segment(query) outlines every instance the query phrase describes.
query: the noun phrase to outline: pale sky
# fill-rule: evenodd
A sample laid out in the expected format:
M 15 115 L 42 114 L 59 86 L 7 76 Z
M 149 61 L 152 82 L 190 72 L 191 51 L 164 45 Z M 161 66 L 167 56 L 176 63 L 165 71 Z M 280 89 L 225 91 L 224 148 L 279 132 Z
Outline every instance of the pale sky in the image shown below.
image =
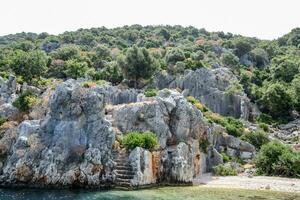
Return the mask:
M 79 28 L 87 28 L 105 26 L 109 28 L 126 25 L 138 24 L 145 25 L 158 25 L 163 24 L 188 26 L 190 25 L 200 28 L 204 28 L 209 31 L 222 31 L 256 37 L 263 39 L 271 39 L 279 37 L 288 32 L 293 28 L 300 27 L 300 0 L 0 0 L 0 35 L 3 35 L 25 31 L 38 33 L 45 32 L 56 34 L 76 30 Z

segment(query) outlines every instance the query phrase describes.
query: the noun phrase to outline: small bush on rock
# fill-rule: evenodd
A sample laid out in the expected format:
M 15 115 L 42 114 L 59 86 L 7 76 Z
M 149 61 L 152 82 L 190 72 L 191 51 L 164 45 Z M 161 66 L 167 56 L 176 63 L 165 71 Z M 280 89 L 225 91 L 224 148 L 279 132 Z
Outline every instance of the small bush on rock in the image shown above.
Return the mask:
M 270 141 L 267 134 L 265 132 L 261 131 L 254 131 L 247 133 L 241 136 L 241 139 L 248 142 L 253 145 L 259 150 L 260 149 L 262 145 L 266 144 Z
M 187 101 L 191 103 L 198 109 L 202 112 L 207 112 L 208 110 L 202 103 L 192 96 L 188 96 L 187 98 L 186 96 Z
M 27 111 L 33 107 L 37 102 L 37 97 L 35 95 L 28 91 L 27 91 L 23 93 L 13 102 L 13 106 L 14 106 L 19 109 L 18 110 L 26 112 Z
M 239 173 L 236 172 L 238 171 L 236 170 L 231 167 L 225 167 L 225 166 L 221 164 L 219 165 L 218 165 L 214 167 L 213 166 L 213 171 L 215 175 L 224 176 L 235 176 Z
M 296 152 L 292 150 L 289 146 L 283 144 L 277 141 L 274 141 L 267 144 L 263 145 L 261 149 L 256 158 L 255 162 L 257 169 L 257 173 L 260 175 L 269 175 L 280 176 L 293 177 L 300 178 L 300 152 Z
M 259 123 L 259 127 L 266 132 L 270 131 L 269 130 L 269 126 L 267 124 L 263 123 Z
M 2 117 L 0 117 L 0 126 L 1 126 L 8 120 L 6 118 Z
M 157 95 L 157 91 L 159 90 L 156 89 L 147 89 L 144 93 L 145 96 L 148 97 L 153 97 Z
M 123 137 L 122 144 L 128 149 L 133 149 L 137 147 L 141 147 L 145 149 L 152 149 L 158 144 L 156 135 L 154 133 L 150 132 L 143 132 L 145 133 L 137 132 L 131 132 L 127 134 Z
M 206 153 L 208 152 L 208 148 L 210 145 L 210 143 L 208 139 L 204 139 L 200 141 L 199 144 L 200 147 L 203 152 Z

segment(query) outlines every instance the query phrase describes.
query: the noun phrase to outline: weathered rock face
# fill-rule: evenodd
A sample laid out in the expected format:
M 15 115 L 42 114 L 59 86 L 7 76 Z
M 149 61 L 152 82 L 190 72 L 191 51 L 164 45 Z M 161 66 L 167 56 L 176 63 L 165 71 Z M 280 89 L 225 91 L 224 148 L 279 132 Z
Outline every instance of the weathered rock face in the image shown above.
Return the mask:
M 112 112 L 113 126 L 124 133 L 132 131 L 151 131 L 157 135 L 160 146 L 159 154 L 154 154 L 141 148 L 137 148 L 130 153 L 130 160 L 135 172 L 136 172 L 133 181 L 133 185 L 140 185 L 151 184 L 160 182 L 165 183 L 191 183 L 193 178 L 204 172 L 202 164 L 205 164 L 205 155 L 201 154 L 199 147 L 199 141 L 206 135 L 205 131 L 207 127 L 203 119 L 202 113 L 186 100 L 182 95 L 175 91 L 169 90 L 161 90 L 155 98 L 140 98 L 145 101 L 117 106 L 114 107 Z
M 193 179 L 201 173 L 201 160 L 200 156 L 201 156 L 199 149 L 199 144 L 195 141 L 189 145 L 182 142 L 175 146 L 167 148 L 168 149 L 162 152 L 161 165 L 160 177 L 162 182 L 179 183 L 191 183 Z
M 114 105 L 135 102 L 137 101 L 138 91 L 133 89 L 120 89 L 116 87 L 112 86 L 108 84 L 106 84 L 98 88 L 98 91 L 104 94 L 105 94 L 105 101 L 106 103 Z
M 180 88 L 185 96 L 193 96 L 202 102 L 202 103 L 213 111 L 222 115 L 235 117 L 240 118 L 248 119 L 251 110 L 249 101 L 247 97 L 243 94 L 230 94 L 226 92 L 232 81 L 236 80 L 236 77 L 226 68 L 218 68 L 214 69 L 200 68 L 195 71 L 191 71 L 187 70 L 184 75 L 178 76 L 175 77 L 167 74 L 158 74 L 154 81 L 154 85 L 160 89 L 165 88 Z
M 155 159 L 155 152 L 152 153 L 149 151 L 139 147 L 137 147 L 131 152 L 129 156 L 129 160 L 134 172 L 135 172 L 134 177 L 131 181 L 131 185 L 136 186 L 154 184 L 157 182 L 157 176 L 158 178 L 157 170 L 155 170 Z
M 213 158 L 212 163 L 216 163 L 220 164 L 224 161 L 221 162 L 219 158 L 217 159 L 218 161 L 215 160 L 215 157 L 222 157 L 221 155 L 214 156 L 215 154 L 218 154 L 218 152 L 223 152 L 227 154 L 229 156 L 233 158 L 237 158 L 237 157 L 245 161 L 250 161 L 255 155 L 255 147 L 249 143 L 241 140 L 231 135 L 228 135 L 222 127 L 218 125 L 214 124 L 212 124 L 208 136 L 209 143 L 213 146 L 213 148 L 209 154 L 214 155 L 212 156 L 208 156 L 208 159 Z M 208 164 L 209 168 L 217 164 Z
M 8 80 L 5 81 L 4 79 L 0 77 L 0 117 L 5 118 L 9 118 L 13 116 L 13 115 L 17 113 L 17 109 L 16 108 L 12 106 L 12 102 L 16 99 L 17 95 L 16 96 L 17 89 L 17 85 L 16 80 L 14 76 L 10 76 Z
M 75 185 L 98 186 L 112 181 L 111 173 L 111 169 L 113 165 L 110 159 L 110 154 L 115 136 L 110 127 L 109 123 L 103 119 L 104 96 L 91 89 L 82 88 L 79 84 L 71 80 L 59 85 L 49 102 L 50 112 L 43 121 L 37 120 L 24 121 L 18 128 L 16 142 L 12 145 L 11 150 L 8 154 L 2 173 L 1 182 L 8 185 L 22 183 L 26 184 L 41 185 L 70 186 Z
M 194 178 L 209 170 L 214 166 L 223 162 L 221 151 L 225 151 L 246 160 L 252 158 L 253 154 L 252 146 L 233 137 L 223 134 L 224 130 L 220 127 L 208 124 L 199 110 L 185 99 L 183 95 L 176 91 L 167 89 L 160 91 L 156 97 L 148 98 L 133 90 L 121 90 L 109 85 L 104 85 L 85 88 L 80 81 L 68 80 L 57 87 L 54 92 L 50 87 L 44 91 L 34 91 L 37 95 L 42 92 L 39 96 L 40 102 L 30 111 L 28 119 L 20 124 L 9 122 L 0 127 L 0 154 L 2 158 L 0 165 L 0 184 L 8 186 L 12 185 L 67 187 L 77 186 L 84 187 L 99 187 L 117 185 L 119 179 L 128 180 L 130 186 L 140 186 L 161 183 L 191 183 Z M 159 147 L 152 151 L 146 150 L 138 147 L 130 152 L 123 151 L 115 140 L 117 134 L 121 135 L 131 131 L 151 131 L 157 135 Z M 200 142 L 205 138 L 209 139 L 212 146 L 207 155 L 200 151 Z M 34 89 L 26 86 L 27 89 Z M 106 107 L 106 103 L 111 105 Z
M 159 92 L 157 97 L 144 102 L 140 102 L 118 106 L 113 110 L 114 126 L 124 133 L 132 131 L 151 131 L 157 134 L 158 140 L 162 149 L 169 145 L 175 144 L 179 141 L 187 141 L 190 139 L 200 139 L 203 134 L 204 134 L 205 126 L 202 113 L 191 104 L 186 101 L 183 96 L 176 92 L 168 90 L 164 90 Z
M 13 76 L 9 76 L 9 78 L 6 82 L 1 76 L 0 79 L 0 105 L 5 103 L 9 103 L 13 102 L 16 97 L 17 85 L 16 78 Z
M 292 144 L 296 150 L 300 150 L 300 119 L 295 119 L 297 120 L 292 121 L 287 124 L 283 124 L 278 126 L 279 127 L 273 127 L 271 130 L 271 136 L 282 141 L 288 144 Z

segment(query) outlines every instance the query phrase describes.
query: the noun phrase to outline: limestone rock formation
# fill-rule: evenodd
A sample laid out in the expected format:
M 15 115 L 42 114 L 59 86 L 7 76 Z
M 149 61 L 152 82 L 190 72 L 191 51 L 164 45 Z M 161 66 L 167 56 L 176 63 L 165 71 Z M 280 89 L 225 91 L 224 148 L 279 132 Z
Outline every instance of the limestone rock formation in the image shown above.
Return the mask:
M 0 77 L 0 117 L 5 118 L 9 118 L 13 116 L 13 115 L 17 113 L 17 109 L 16 108 L 12 106 L 12 102 L 16 99 L 17 96 L 16 93 L 18 89 L 17 87 L 16 78 L 13 76 L 9 76 L 8 80 L 4 80 L 4 79 Z
M 175 90 L 166 89 L 159 91 L 156 97 L 145 97 L 140 91 L 129 89 L 121 89 L 108 84 L 85 87 L 82 81 L 69 80 L 57 86 L 55 90 L 51 88 L 40 90 L 26 86 L 22 90 L 32 90 L 39 98 L 39 103 L 31 109 L 26 120 L 20 123 L 9 121 L 0 127 L 0 152 L 2 159 L 0 165 L 0 184 L 7 186 L 15 185 L 41 187 L 90 187 L 97 188 L 101 187 L 124 186 L 141 187 L 145 185 L 172 183 L 179 183 L 190 184 L 197 177 L 209 170 L 214 166 L 223 162 L 220 152 L 225 151 L 246 161 L 253 157 L 254 148 L 250 145 L 224 133 L 224 129 L 215 124 L 208 124 L 200 110 L 186 100 L 182 94 Z M 124 150 L 116 138 L 120 138 L 131 131 L 151 131 L 157 135 L 159 146 L 153 150 L 148 150 L 138 147 L 131 151 Z M 212 146 L 206 154 L 200 147 L 200 142 L 207 138 Z M 11 100 L 6 95 L 2 95 L 8 104 Z M 16 94 L 15 90 L 6 90 L 8 94 Z
M 179 141 L 187 141 L 190 139 L 200 139 L 204 132 L 205 126 L 202 113 L 191 104 L 186 101 L 184 97 L 177 92 L 169 90 L 161 90 L 156 98 L 147 101 L 128 104 L 115 107 L 113 111 L 114 124 L 121 132 L 140 131 L 142 132 L 147 131 L 151 131 L 157 134 L 158 140 L 161 148 L 165 148 L 168 145 L 175 144 Z
M 114 134 L 110 128 L 108 122 L 103 119 L 104 111 L 104 96 L 91 89 L 82 88 L 79 83 L 71 80 L 60 85 L 52 96 L 49 103 L 50 111 L 44 120 L 35 120 L 25 121 L 18 126 L 16 141 L 7 156 L 6 162 L 3 168 L 1 179 L 2 184 L 8 185 L 17 183 L 32 184 L 61 186 L 84 185 L 98 186 L 107 182 L 111 181 L 110 169 L 113 164 L 110 160 L 110 153 L 114 140 Z
M 237 94 L 230 94 L 226 92 L 228 88 L 231 84 L 236 78 L 228 68 L 218 68 L 214 69 L 200 68 L 195 71 L 189 70 L 185 71 L 184 75 L 180 75 L 174 76 L 167 74 L 159 74 L 155 77 L 153 85 L 161 89 L 166 88 L 180 88 L 185 96 L 193 96 L 202 102 L 202 103 L 213 111 L 222 115 L 235 117 L 240 118 L 248 119 L 251 111 L 251 107 L 250 103 L 248 99 L 243 93 Z

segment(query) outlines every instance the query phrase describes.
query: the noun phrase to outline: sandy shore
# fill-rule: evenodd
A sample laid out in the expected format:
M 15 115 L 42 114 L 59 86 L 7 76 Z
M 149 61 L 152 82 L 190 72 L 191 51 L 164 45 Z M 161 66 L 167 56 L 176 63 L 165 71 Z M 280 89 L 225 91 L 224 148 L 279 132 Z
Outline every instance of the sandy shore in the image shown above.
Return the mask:
M 205 174 L 204 176 L 199 179 L 194 180 L 194 185 L 198 185 L 198 187 L 231 188 L 247 189 L 262 190 L 269 190 L 287 192 L 300 192 L 300 179 L 286 178 L 275 177 L 255 176 L 251 178 L 250 178 L 246 176 L 233 176 L 221 177 L 211 176 L 211 174 Z

